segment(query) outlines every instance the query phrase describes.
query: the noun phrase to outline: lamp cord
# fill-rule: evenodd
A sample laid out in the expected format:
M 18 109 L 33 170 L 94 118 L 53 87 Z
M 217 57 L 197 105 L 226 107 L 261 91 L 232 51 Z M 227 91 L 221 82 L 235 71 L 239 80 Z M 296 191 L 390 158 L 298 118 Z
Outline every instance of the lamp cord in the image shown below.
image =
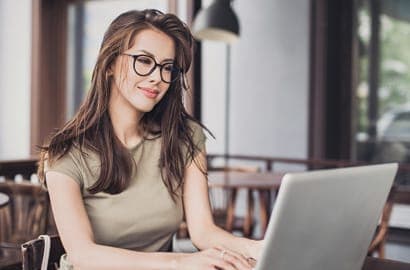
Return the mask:
M 230 134 L 229 130 L 230 114 L 230 63 L 230 56 L 231 52 L 230 43 L 226 44 L 226 66 L 225 95 L 225 144 L 225 148 L 224 152 L 225 156 L 225 166 L 229 167 L 228 166 L 228 160 L 227 156 L 229 155 L 229 136 Z

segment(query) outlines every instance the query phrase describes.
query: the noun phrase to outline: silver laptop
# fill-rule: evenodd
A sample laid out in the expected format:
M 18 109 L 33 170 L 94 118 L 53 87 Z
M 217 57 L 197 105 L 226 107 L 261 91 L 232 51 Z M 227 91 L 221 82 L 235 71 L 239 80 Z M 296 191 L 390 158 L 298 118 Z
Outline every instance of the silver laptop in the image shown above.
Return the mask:
M 284 177 L 269 223 L 265 238 L 264 248 L 261 257 L 256 266 L 255 270 L 360 270 L 362 266 L 389 192 L 399 165 L 393 163 L 388 164 L 374 165 L 287 174 Z

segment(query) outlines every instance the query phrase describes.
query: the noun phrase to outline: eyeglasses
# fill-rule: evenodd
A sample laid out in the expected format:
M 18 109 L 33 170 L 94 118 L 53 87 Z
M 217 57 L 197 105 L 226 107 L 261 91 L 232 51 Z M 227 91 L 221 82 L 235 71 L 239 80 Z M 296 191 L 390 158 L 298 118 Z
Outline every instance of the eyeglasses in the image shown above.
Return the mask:
M 172 83 L 178 79 L 182 70 L 175 66 L 173 62 L 170 62 L 162 64 L 157 63 L 155 59 L 152 56 L 140 54 L 141 55 L 122 54 L 133 57 L 133 68 L 136 74 L 143 76 L 147 76 L 153 73 L 157 66 L 160 68 L 160 76 L 162 81 L 166 83 Z

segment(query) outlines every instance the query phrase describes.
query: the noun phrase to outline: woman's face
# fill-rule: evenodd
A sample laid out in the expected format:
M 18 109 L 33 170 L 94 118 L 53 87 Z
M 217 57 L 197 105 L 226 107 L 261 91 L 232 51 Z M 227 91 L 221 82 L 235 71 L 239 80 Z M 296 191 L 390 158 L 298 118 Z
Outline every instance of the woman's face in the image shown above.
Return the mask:
M 173 40 L 167 35 L 159 30 L 151 29 L 146 29 L 141 31 L 135 36 L 133 46 L 117 57 L 112 69 L 113 77 L 111 89 L 110 105 L 111 109 L 129 109 L 134 110 L 138 113 L 143 113 L 151 111 L 155 105 L 159 102 L 168 90 L 170 83 L 164 82 L 169 80 L 169 76 L 172 65 L 169 64 L 175 61 L 175 46 Z M 135 61 L 133 56 L 138 55 L 138 57 Z M 154 65 L 156 64 L 163 65 L 162 67 Z

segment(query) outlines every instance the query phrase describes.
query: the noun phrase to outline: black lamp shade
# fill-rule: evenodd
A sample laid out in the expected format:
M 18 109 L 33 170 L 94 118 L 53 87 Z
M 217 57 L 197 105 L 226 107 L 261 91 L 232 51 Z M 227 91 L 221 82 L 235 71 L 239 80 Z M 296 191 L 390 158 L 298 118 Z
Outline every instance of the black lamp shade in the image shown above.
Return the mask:
M 232 43 L 236 41 L 239 37 L 239 26 L 238 19 L 231 7 L 231 0 L 215 0 L 209 7 L 205 9 L 201 9 L 194 21 L 193 26 L 193 33 L 194 37 L 200 40 L 212 40 L 223 41 L 228 43 Z

